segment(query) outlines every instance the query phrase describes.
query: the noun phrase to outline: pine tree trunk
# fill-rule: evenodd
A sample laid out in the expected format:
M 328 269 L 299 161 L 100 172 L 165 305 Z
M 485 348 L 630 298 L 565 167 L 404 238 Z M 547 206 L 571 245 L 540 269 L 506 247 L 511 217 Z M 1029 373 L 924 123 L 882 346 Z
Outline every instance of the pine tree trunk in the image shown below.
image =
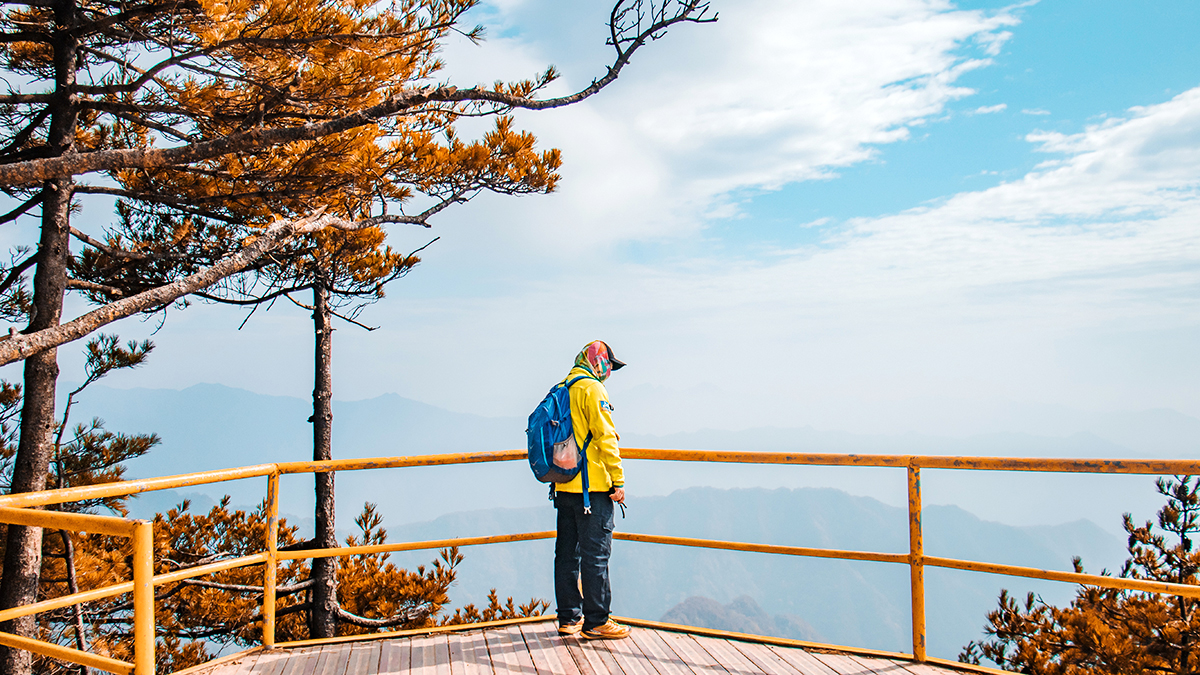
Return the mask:
M 45 489 L 51 455 L 58 370 L 56 349 L 49 349 L 27 358 L 24 365 L 24 395 L 17 454 L 14 460 L 11 492 L 16 493 Z M 69 211 L 72 194 L 72 180 L 68 176 L 43 183 L 42 220 L 37 262 L 33 282 L 32 313 L 26 334 L 60 324 L 67 276 L 66 269 L 69 256 Z M 72 93 L 76 79 L 77 40 L 71 32 L 77 20 L 77 8 L 73 0 L 64 0 L 54 4 L 56 31 L 52 34 L 56 82 L 47 141 L 52 157 L 72 153 L 77 123 L 77 110 Z M 0 608 L 9 608 L 32 603 L 36 600 L 41 568 L 42 532 L 40 528 L 9 526 L 0 589 Z M 7 675 L 27 675 L 32 672 L 32 654 L 22 650 L 3 648 L 0 652 L 0 671 Z M 36 616 L 29 616 L 0 624 L 0 630 L 31 638 L 37 635 Z
M 314 460 L 332 460 L 332 377 L 331 373 L 332 331 L 327 289 L 319 284 L 314 287 L 315 372 L 313 398 Z M 313 559 L 312 574 L 315 581 L 313 592 L 313 605 L 310 615 L 310 637 L 315 638 L 335 637 L 337 624 L 337 560 L 333 558 Z M 322 548 L 336 547 L 335 522 L 334 473 L 316 473 L 315 478 L 315 546 Z

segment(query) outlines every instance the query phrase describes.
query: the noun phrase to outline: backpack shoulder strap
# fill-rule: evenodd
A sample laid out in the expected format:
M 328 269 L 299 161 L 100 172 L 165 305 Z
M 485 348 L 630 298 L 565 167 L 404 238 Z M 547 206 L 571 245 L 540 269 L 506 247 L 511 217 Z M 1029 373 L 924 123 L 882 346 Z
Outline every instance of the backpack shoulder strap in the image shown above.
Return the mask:
M 581 375 L 576 377 L 569 380 L 565 385 L 568 389 L 570 387 L 579 381 L 585 379 L 592 379 L 598 381 L 598 379 L 590 375 Z

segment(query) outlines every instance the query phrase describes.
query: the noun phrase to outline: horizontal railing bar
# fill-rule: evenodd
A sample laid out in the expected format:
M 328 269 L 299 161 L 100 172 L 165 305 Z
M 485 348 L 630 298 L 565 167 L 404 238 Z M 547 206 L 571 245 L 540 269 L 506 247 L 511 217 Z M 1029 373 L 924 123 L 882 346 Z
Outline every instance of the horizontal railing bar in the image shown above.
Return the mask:
M 132 673 L 134 667 L 132 663 L 118 660 L 39 640 L 24 637 L 8 633 L 0 632 L 0 645 L 21 649 L 46 656 L 120 675 L 128 675 Z
M 747 543 L 680 537 L 614 532 L 612 538 L 622 540 L 692 547 L 812 557 L 907 564 L 909 560 L 908 554 L 895 554 L 773 545 Z
M 1047 580 L 1067 582 L 1090 586 L 1158 593 L 1189 597 L 1200 598 L 1200 586 L 1194 585 L 1123 578 L 1071 572 L 1065 572 L 1025 567 L 925 556 L 924 565 L 944 568 Z
M 917 464 L 921 468 L 1006 471 L 1117 474 L 1158 475 L 1200 475 L 1200 460 L 1152 460 L 1049 458 L 960 457 L 946 456 L 923 456 L 915 459 Z
M 0 623 L 13 619 L 86 602 L 107 598 L 132 592 L 133 582 L 125 582 L 114 585 L 82 592 L 7 609 L 0 610 Z
M 322 473 L 332 471 L 344 471 L 425 466 L 430 466 L 523 460 L 527 458 L 527 449 L 487 452 L 463 453 L 366 458 L 358 458 L 278 463 L 280 474 L 305 473 Z
M 115 585 L 68 595 L 7 609 L 0 610 L 0 622 L 70 606 L 107 598 L 133 592 L 133 582 L 125 582 Z M 230 569 L 264 563 L 267 558 L 265 553 L 257 554 L 157 575 L 152 579 L 155 586 L 206 575 Z
M 86 532 L 124 537 L 131 537 L 138 521 L 109 516 L 20 508 L 0 507 L 0 523 L 68 530 L 76 532 Z
M 834 466 L 916 467 L 936 469 L 1166 475 L 1175 474 L 1200 474 L 1200 460 L 1151 460 L 975 457 L 817 453 L 739 452 L 635 448 L 622 448 L 623 458 L 673 461 Z M 527 457 L 524 449 L 492 452 L 388 457 L 266 464 L 165 477 L 0 496 L 0 507 L 26 507 L 126 495 L 269 475 L 275 472 L 292 474 L 510 461 L 517 461 Z
M 173 476 L 125 481 L 78 487 L 6 495 L 0 496 L 0 507 L 27 507 L 127 495 L 159 490 L 222 482 L 269 475 L 276 470 L 275 464 L 262 464 L 244 467 L 218 470 Z
M 621 458 L 677 461 L 731 463 L 842 466 L 905 467 L 912 465 L 922 468 L 975 470 L 1167 475 L 1200 474 L 1200 460 L 1152 460 L 982 457 L 822 453 L 738 452 L 636 448 L 621 448 Z
M 446 539 L 439 540 L 347 547 L 288 551 L 280 550 L 277 554 L 278 560 L 287 560 L 336 557 L 391 552 L 434 549 L 455 546 L 466 546 L 547 539 L 556 537 L 554 530 L 516 534 Z
M 145 492 L 236 480 L 269 475 L 273 473 L 310 473 L 424 466 L 522 460 L 526 458 L 526 450 L 509 450 L 495 452 L 405 456 L 264 464 L 179 475 L 8 495 L 0 495 L 0 507 L 28 507 L 134 494 Z
M 890 467 L 907 467 L 913 457 L 904 455 L 886 455 L 819 453 L 755 452 L 745 452 L 636 448 L 621 447 L 620 452 L 622 459 L 637 459 L 700 462 L 770 464 L 829 465 Z
M 231 569 L 260 564 L 267 561 L 267 553 L 260 553 L 251 555 L 179 570 L 154 576 L 153 583 L 155 586 L 193 578 Z

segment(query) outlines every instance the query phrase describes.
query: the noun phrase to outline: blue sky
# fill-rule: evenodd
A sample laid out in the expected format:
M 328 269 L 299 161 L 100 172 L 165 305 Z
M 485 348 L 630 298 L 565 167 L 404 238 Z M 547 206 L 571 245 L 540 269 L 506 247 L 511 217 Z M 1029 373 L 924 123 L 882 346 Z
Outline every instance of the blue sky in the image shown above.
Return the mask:
M 484 197 L 440 216 L 432 232 L 396 229 L 388 236 L 398 248 L 415 248 L 440 235 L 420 266 L 363 315 L 379 332 L 341 327 L 335 343 L 336 396 L 348 400 L 393 392 L 448 408 L 492 415 L 523 415 L 589 339 L 606 338 L 630 365 L 609 387 L 627 427 L 647 432 L 809 424 L 824 429 L 957 434 L 1019 429 L 1021 421 L 991 413 L 1006 406 L 1061 406 L 1095 412 L 1166 407 L 1200 417 L 1200 356 L 1200 101 L 1200 4 L 1179 0 L 1146 3 L 1064 0 L 1014 4 L 936 0 L 714 0 L 718 24 L 680 27 L 646 49 L 613 86 L 583 104 L 555 111 L 517 114 L 517 121 L 564 154 L 561 189 L 551 196 Z M 311 390 L 311 328 L 303 311 L 283 306 L 237 330 L 242 315 L 224 308 L 200 306 L 172 315 L 159 333 L 154 364 L 113 384 L 178 388 L 213 381 L 265 393 L 304 396 Z M 491 37 L 481 47 L 453 41 L 445 50 L 447 80 L 466 84 L 527 77 L 554 63 L 564 74 L 555 91 L 568 92 L 604 72 L 604 6 L 535 0 L 495 0 L 476 12 Z M 126 321 L 118 329 L 129 338 L 148 334 L 155 326 Z
M 1047 157 L 1024 138 L 1038 129 L 1074 133 L 1107 117 L 1120 116 L 1130 107 L 1163 102 L 1200 83 L 1200 46 L 1194 38 L 1194 27 L 1200 24 L 1200 5 L 1183 1 L 1143 4 L 1108 1 L 1057 0 L 1041 2 L 1010 11 L 1022 22 L 988 66 L 964 74 L 958 82 L 976 92 L 947 106 L 945 115 L 914 132 L 910 140 L 879 146 L 877 158 L 838 171 L 837 179 L 793 183 L 775 191 L 748 194 L 742 210 L 755 221 L 755 228 L 737 228 L 754 239 L 799 243 L 819 238 L 825 227 L 798 230 L 790 225 L 827 218 L 835 222 L 849 218 L 882 216 L 964 191 L 984 189 L 1022 176 Z M 956 6 L 996 11 L 1011 7 L 1009 3 L 963 2 Z M 1003 105 L 1003 110 L 981 114 L 977 111 Z

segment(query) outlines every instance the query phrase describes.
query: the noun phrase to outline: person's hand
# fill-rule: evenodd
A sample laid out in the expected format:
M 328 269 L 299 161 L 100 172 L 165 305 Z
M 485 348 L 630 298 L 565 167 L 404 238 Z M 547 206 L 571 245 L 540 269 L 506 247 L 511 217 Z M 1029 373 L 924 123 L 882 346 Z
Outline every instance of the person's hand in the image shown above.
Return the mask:
M 625 497 L 625 491 L 623 487 L 616 487 L 613 491 L 611 497 L 613 501 L 624 505 Z

